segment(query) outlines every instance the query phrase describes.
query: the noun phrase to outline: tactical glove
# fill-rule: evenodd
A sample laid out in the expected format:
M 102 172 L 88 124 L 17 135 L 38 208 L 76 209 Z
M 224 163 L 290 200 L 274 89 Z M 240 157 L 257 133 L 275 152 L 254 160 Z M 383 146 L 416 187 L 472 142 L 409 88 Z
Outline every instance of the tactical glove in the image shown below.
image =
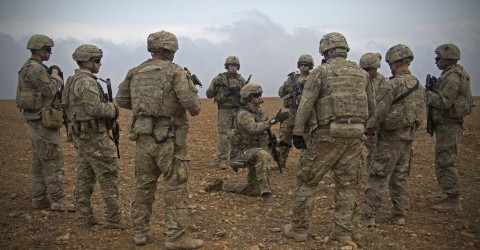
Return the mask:
M 281 112 L 281 108 L 277 113 L 276 116 L 269 121 L 272 124 L 274 124 L 278 122 L 282 122 L 289 118 L 289 112 Z
M 306 144 L 304 139 L 303 136 L 293 135 L 293 146 L 294 144 L 295 148 L 300 149 L 306 148 Z
M 58 71 L 58 75 L 63 81 L 63 73 L 59 66 L 55 65 L 53 65 L 49 67 L 48 73 L 51 74 L 52 74 L 52 70 L 55 69 Z

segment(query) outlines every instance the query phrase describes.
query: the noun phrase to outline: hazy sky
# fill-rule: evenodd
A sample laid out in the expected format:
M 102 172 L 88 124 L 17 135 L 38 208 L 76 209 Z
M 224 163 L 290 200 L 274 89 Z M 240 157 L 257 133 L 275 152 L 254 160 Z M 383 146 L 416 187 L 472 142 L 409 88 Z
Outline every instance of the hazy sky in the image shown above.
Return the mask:
M 345 35 L 351 49 L 347 59 L 357 62 L 364 52 L 380 52 L 384 59 L 387 49 L 398 43 L 407 44 L 416 56 L 411 65 L 412 72 L 423 82 L 427 73 L 439 76 L 441 72 L 434 65 L 434 49 L 442 43 L 454 43 L 460 47 L 462 55 L 460 62 L 470 74 L 474 95 L 480 96 L 479 78 L 480 42 L 480 1 L 416 0 L 395 1 L 381 0 L 348 1 L 288 0 L 279 1 L 271 0 L 197 0 L 117 1 L 21 0 L 1 0 L 0 5 L 0 77 L 0 99 L 14 99 L 17 82 L 17 71 L 31 54 L 25 47 L 29 37 L 38 33 L 47 35 L 54 39 L 53 55 L 46 65 L 58 64 L 67 76 L 72 75 L 76 65 L 71 56 L 76 47 L 83 43 L 93 43 L 105 51 L 98 77 L 112 79 L 115 92 L 129 69 L 150 58 L 146 48 L 146 39 L 149 33 L 166 30 L 178 36 L 180 49 L 176 54 L 174 62 L 189 69 L 200 78 L 204 86 L 199 93 L 204 98 L 206 89 L 214 77 L 225 70 L 223 65 L 227 56 L 235 55 L 240 58 L 241 68 L 239 72 L 246 78 L 252 73 L 252 81 L 262 85 L 266 96 L 276 96 L 278 88 L 286 79 L 288 73 L 297 70 L 296 63 L 300 54 L 311 53 L 317 66 L 322 58 L 318 52 L 319 40 L 326 33 L 336 31 Z M 381 72 L 386 76 L 391 75 L 387 64 L 382 60 Z

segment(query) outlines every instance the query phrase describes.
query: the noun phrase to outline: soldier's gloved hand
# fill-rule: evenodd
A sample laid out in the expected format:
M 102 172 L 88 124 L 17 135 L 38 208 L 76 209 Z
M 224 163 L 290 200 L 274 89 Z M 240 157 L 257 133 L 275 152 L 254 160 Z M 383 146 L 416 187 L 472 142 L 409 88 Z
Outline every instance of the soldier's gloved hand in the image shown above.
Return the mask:
M 284 140 L 280 140 L 279 145 L 280 147 L 284 147 L 291 148 L 292 146 L 293 145 L 288 142 Z
M 293 146 L 294 144 L 295 148 L 300 149 L 306 148 L 306 144 L 304 139 L 303 136 L 293 135 Z
M 57 74 L 63 81 L 63 73 L 59 66 L 55 65 L 53 65 L 49 67 L 49 73 L 52 74 Z
M 277 113 L 276 116 L 269 121 L 272 124 L 274 124 L 278 122 L 282 122 L 289 118 L 289 112 L 281 112 L 281 108 Z

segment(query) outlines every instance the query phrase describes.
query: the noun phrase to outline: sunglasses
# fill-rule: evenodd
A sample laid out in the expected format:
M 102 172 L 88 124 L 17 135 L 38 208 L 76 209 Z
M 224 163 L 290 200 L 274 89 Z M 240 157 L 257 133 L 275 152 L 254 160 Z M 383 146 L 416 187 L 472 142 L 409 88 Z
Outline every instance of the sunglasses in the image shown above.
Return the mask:
M 260 93 L 255 93 L 250 95 L 255 98 L 259 98 L 263 95 Z
M 441 58 L 440 57 L 436 57 L 435 60 L 435 62 L 439 62 Z
M 51 53 L 52 49 L 51 47 L 45 47 L 46 52 Z
M 310 67 L 310 64 L 299 64 L 299 66 Z
M 97 59 L 93 59 L 94 62 L 98 64 L 100 64 L 101 60 L 100 58 L 95 58 Z

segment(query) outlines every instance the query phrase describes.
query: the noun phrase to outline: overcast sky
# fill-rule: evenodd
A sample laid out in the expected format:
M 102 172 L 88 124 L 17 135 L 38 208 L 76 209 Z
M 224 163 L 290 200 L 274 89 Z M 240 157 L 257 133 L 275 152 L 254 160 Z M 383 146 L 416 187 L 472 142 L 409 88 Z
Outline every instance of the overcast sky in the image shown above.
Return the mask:
M 347 59 L 357 62 L 364 52 L 380 52 L 383 58 L 380 71 L 387 77 L 391 75 L 388 65 L 384 62 L 385 53 L 391 46 L 401 43 L 410 47 L 415 56 L 410 69 L 423 83 L 427 73 L 439 76 L 441 72 L 434 65 L 434 49 L 442 43 L 454 43 L 460 47 L 462 58 L 459 62 L 469 72 L 474 95 L 480 96 L 479 78 L 480 42 L 480 1 L 476 0 L 409 0 L 399 1 L 377 0 L 352 1 L 286 0 L 200 0 L 115 1 L 107 0 L 98 1 L 84 0 L 80 1 L 58 0 L 1 0 L 0 5 L 0 78 L 0 99 L 14 99 L 17 82 L 17 71 L 31 54 L 26 48 L 27 39 L 34 34 L 44 34 L 53 38 L 55 45 L 50 61 L 44 63 L 49 66 L 55 64 L 62 68 L 66 76 L 72 75 L 76 65 L 71 56 L 76 47 L 84 43 L 95 44 L 104 50 L 103 66 L 97 76 L 111 79 L 116 93 L 118 85 L 124 78 L 129 69 L 150 58 L 146 48 L 146 38 L 151 33 L 164 30 L 174 33 L 178 37 L 180 50 L 176 53 L 174 62 L 189 69 L 200 78 L 204 86 L 199 93 L 203 98 L 210 82 L 217 74 L 225 71 L 223 64 L 227 56 L 236 54 L 240 59 L 241 67 L 239 72 L 246 78 L 252 73 L 251 81 L 262 85 L 266 96 L 276 96 L 278 88 L 286 79 L 288 73 L 297 70 L 296 63 L 301 54 L 311 54 L 317 66 L 322 58 L 318 51 L 319 42 L 322 36 L 329 32 L 340 32 L 345 36 L 351 49 Z

